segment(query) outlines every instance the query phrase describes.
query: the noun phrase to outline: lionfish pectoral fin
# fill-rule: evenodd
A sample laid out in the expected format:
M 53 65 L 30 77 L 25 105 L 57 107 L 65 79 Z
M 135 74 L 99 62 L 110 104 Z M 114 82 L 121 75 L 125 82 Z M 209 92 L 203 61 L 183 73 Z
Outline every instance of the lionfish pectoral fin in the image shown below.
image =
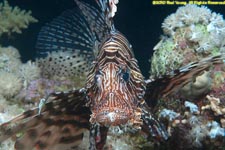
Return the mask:
M 80 117 L 78 116 L 70 116 L 58 115 L 60 116 L 56 116 L 49 118 L 43 117 L 39 118 L 38 123 L 26 130 L 21 138 L 17 139 L 16 143 L 15 144 L 15 148 L 19 150 L 28 150 L 35 149 L 46 150 L 50 149 L 55 150 L 65 150 L 74 148 L 78 147 L 81 142 L 83 138 L 83 133 L 88 129 L 85 129 L 85 125 L 87 128 L 88 124 L 89 123 L 80 123 L 78 118 Z M 74 119 L 76 118 L 77 120 Z
M 147 126 L 147 129 L 151 136 L 154 137 L 158 137 L 158 139 L 160 139 L 167 140 L 169 136 L 165 128 L 156 118 L 150 111 L 147 105 L 145 104 L 147 106 L 143 106 L 142 111 L 142 118 L 145 126 Z
M 27 111 L 15 118 L 10 121 L 0 125 L 0 142 L 4 141 L 4 140 L 17 134 L 17 133 L 21 133 L 22 136 L 17 139 L 15 146 L 16 149 L 21 150 L 30 150 L 34 149 L 45 150 L 65 150 L 75 148 L 78 146 L 83 137 L 83 132 L 89 129 L 89 120 L 90 112 L 88 108 L 84 107 L 86 94 L 84 90 L 73 90 L 73 91 L 57 93 L 52 93 L 48 98 L 42 108 L 39 115 L 39 108 Z
M 34 108 L 33 110 L 29 110 L 16 117 L 9 121 L 0 125 L 0 142 L 1 142 L 11 137 L 20 132 L 22 132 L 29 126 L 35 124 L 39 123 L 38 122 L 37 115 L 38 117 L 38 108 Z M 31 118 L 32 120 L 30 123 Z
M 198 62 L 194 62 L 187 65 L 171 72 L 167 75 L 165 75 L 152 81 L 148 80 L 145 82 L 147 83 L 146 88 L 146 92 L 144 98 L 149 106 L 155 106 L 157 102 L 158 101 L 153 101 L 169 95 L 176 92 L 185 85 L 190 82 L 197 76 L 205 70 L 209 69 L 212 65 L 213 66 L 224 63 L 225 55 L 225 53 L 223 53 L 219 55 L 206 58 Z

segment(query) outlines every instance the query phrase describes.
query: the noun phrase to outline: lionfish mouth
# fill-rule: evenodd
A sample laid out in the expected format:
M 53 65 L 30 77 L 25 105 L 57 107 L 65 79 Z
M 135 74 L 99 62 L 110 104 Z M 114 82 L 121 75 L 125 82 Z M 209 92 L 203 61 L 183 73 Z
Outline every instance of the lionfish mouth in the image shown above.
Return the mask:
M 132 115 L 128 112 L 130 111 L 126 111 L 126 109 L 113 108 L 113 111 L 109 111 L 109 108 L 104 108 L 100 110 L 102 111 L 95 114 L 92 114 L 91 121 L 92 122 L 96 122 L 102 125 L 107 126 L 117 126 L 122 124 L 126 124 L 130 119 Z
M 125 124 L 130 120 L 133 115 L 133 110 L 131 106 L 118 94 L 114 92 L 109 92 L 102 97 L 99 99 L 101 99 L 97 105 L 92 109 L 92 113 L 90 121 L 92 123 L 98 123 L 105 126 L 116 126 L 121 124 Z
M 134 110 L 128 100 L 123 99 L 121 95 L 115 92 L 110 92 L 104 95 L 100 98 L 102 100 L 95 100 L 100 102 L 92 108 L 92 113 L 90 121 L 92 123 L 97 123 L 104 126 L 113 126 L 124 125 L 128 123 L 134 118 L 135 118 Z

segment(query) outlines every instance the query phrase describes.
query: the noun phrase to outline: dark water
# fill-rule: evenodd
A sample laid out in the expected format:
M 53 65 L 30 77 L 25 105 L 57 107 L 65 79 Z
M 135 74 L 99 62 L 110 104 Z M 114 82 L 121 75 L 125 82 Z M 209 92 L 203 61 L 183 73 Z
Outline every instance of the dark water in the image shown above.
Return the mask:
M 115 22 L 116 28 L 124 34 L 128 39 L 132 45 L 134 50 L 135 55 L 139 62 L 142 72 L 146 78 L 150 75 L 148 73 L 150 69 L 149 57 L 150 58 L 153 52 L 152 50 L 159 40 L 160 35 L 162 34 L 161 25 L 166 16 L 176 11 L 178 6 L 158 5 L 159 6 L 153 5 L 151 0 L 119 0 L 118 11 L 115 18 Z M 9 38 L 7 37 L 3 37 L 0 42 L 3 46 L 12 45 L 19 49 L 22 56 L 22 60 L 25 62 L 30 59 L 34 59 L 35 55 L 35 44 L 38 32 L 43 25 L 51 20 L 65 10 L 71 8 L 76 7 L 74 0 L 7 0 L 11 6 L 19 6 L 21 9 L 30 10 L 32 11 L 32 15 L 40 21 L 30 25 L 28 29 L 23 30 L 23 34 L 13 34 L 13 36 Z M 209 5 L 208 7 L 213 11 L 218 13 L 225 14 L 225 5 Z M 95 0 L 88 0 L 93 2 Z

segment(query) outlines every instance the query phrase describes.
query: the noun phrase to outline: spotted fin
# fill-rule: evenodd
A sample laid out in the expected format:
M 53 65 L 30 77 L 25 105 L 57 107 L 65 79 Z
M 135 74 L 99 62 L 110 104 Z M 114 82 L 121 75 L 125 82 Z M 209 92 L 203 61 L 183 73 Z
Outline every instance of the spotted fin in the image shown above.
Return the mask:
M 147 80 L 146 83 L 146 92 L 144 97 L 146 101 L 149 106 L 153 106 L 156 105 L 157 101 L 156 100 L 169 95 L 175 93 L 181 88 L 188 83 L 192 81 L 205 70 L 209 69 L 212 65 L 214 65 L 223 64 L 225 59 L 225 55 L 224 53 L 222 54 L 204 59 L 198 62 L 194 62 L 187 65 L 171 72 L 169 74 L 153 80 Z
M 61 14 L 61 15 L 54 19 L 49 23 L 42 27 L 39 33 L 36 45 L 37 53 L 37 59 L 36 61 L 41 70 L 42 76 L 69 76 L 80 75 L 87 72 L 90 65 L 94 58 L 94 50 L 96 39 L 95 35 L 93 33 L 90 29 L 88 23 L 81 12 L 76 8 L 69 10 L 67 10 Z
M 18 133 L 23 133 L 22 137 L 18 138 L 15 144 L 15 148 L 19 150 L 30 150 L 34 149 L 41 150 L 69 150 L 76 149 L 83 137 L 83 132 L 89 128 L 89 117 L 90 113 L 88 108 L 84 107 L 85 96 L 84 92 L 77 90 L 66 93 L 54 93 L 49 96 L 46 103 L 41 110 L 41 114 L 38 114 L 39 108 L 27 111 L 10 121 L 0 125 L 0 142 L 4 141 L 4 140 L 17 134 Z
M 101 41 L 109 34 L 112 23 L 110 23 L 110 27 L 107 22 L 106 16 L 101 8 L 99 9 L 81 1 L 75 0 L 79 8 L 75 8 L 64 12 L 58 17 L 54 19 L 49 23 L 43 26 L 38 36 L 37 43 L 36 42 L 37 56 L 39 58 L 36 62 L 41 69 L 42 76 L 67 76 L 72 77 L 75 75 L 86 75 L 89 70 L 89 68 L 96 55 L 98 51 L 98 47 Z

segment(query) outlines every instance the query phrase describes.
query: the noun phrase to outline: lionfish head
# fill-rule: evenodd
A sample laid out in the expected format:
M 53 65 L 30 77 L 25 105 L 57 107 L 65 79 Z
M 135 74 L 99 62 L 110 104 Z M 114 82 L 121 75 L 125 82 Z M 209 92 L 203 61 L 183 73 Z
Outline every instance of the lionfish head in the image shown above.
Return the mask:
M 87 86 L 88 92 L 88 96 L 90 100 L 90 105 L 92 113 L 90 121 L 92 123 L 98 123 L 102 125 L 108 126 L 112 125 L 113 126 L 130 123 L 133 125 L 142 123 L 141 118 L 141 111 L 138 106 L 143 97 L 144 92 L 144 88 L 143 77 L 141 73 L 137 64 L 137 60 L 133 56 L 132 50 L 130 45 L 125 37 L 120 33 L 116 32 L 112 32 L 101 45 L 97 58 L 93 65 L 88 77 Z

